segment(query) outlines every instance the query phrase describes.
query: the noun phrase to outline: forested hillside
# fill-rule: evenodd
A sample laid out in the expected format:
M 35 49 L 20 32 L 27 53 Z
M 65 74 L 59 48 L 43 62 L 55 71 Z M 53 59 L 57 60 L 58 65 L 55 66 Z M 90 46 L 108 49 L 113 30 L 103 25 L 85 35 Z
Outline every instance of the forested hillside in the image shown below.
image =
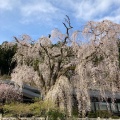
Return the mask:
M 13 57 L 16 52 L 17 48 L 17 47 L 14 43 L 12 46 L 12 44 L 7 42 L 3 42 L 0 46 L 0 74 L 1 76 L 6 75 L 10 75 L 12 71 L 15 67 L 16 66 L 16 62 L 12 60 Z

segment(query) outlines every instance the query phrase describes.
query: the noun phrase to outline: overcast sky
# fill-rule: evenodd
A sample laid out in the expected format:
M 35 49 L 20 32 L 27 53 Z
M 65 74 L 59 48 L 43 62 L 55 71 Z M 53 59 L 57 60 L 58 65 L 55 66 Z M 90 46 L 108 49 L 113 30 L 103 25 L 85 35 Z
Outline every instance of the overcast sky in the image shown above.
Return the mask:
M 17 36 L 18 37 L 23 34 L 27 34 L 31 36 L 34 40 L 36 40 L 43 35 L 46 36 L 55 28 L 59 28 L 60 30 L 64 32 L 64 28 L 62 24 L 64 20 L 65 15 L 67 15 L 70 17 L 72 25 L 74 29 L 78 29 L 88 21 L 92 20 L 96 21 L 100 21 L 104 19 L 108 19 L 114 21 L 112 22 L 120 23 L 120 0 L 0 0 L 0 44 L 4 41 L 11 41 L 13 40 L 13 36 Z

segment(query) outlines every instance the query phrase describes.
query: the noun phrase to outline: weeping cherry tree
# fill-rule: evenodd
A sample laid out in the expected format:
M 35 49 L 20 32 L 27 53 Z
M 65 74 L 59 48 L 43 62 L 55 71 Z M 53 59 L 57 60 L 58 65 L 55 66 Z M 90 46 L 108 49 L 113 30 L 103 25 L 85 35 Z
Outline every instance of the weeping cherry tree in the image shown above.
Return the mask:
M 28 83 L 28 84 L 37 86 L 40 90 L 45 101 L 51 99 L 56 104 L 69 115 L 71 115 L 73 107 L 76 101 L 79 114 L 83 117 L 85 116 L 86 112 L 90 110 L 90 95 L 89 90 L 99 90 L 101 98 L 107 101 L 106 95 L 106 91 L 112 92 L 112 102 L 115 98 L 115 92 L 118 92 L 120 87 L 119 76 L 119 46 L 120 29 L 120 25 L 107 20 L 100 22 L 91 22 L 93 21 L 87 23 L 82 31 L 77 31 L 71 32 L 72 27 L 68 16 L 66 16 L 65 22 L 63 24 L 66 30 L 66 34 L 62 34 L 58 29 L 53 30 L 49 36 L 50 37 L 42 37 L 37 41 L 33 41 L 28 35 L 24 35 L 20 38 L 14 37 L 16 41 L 17 45 L 17 51 L 13 59 L 17 62 L 17 66 L 11 75 L 12 76 L 12 80 L 19 84 L 22 88 L 23 83 Z M 53 44 L 51 40 L 57 40 L 57 42 Z M 83 38 L 81 41 L 79 38 L 81 35 Z

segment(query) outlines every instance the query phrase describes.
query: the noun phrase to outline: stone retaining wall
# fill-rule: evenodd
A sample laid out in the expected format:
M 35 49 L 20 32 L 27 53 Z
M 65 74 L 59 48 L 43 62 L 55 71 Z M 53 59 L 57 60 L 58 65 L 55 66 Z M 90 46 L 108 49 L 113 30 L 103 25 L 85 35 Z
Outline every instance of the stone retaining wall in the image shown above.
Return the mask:
M 35 117 L 27 118 L 25 117 L 21 118 L 9 117 L 5 118 L 7 117 L 1 117 L 0 115 L 0 120 L 49 120 L 49 118 L 40 117 L 36 117 L 34 118 Z M 120 119 L 116 119 L 108 118 L 110 119 L 104 118 L 105 119 L 101 118 L 97 117 L 99 118 L 74 118 L 72 119 L 70 118 L 66 120 L 120 120 Z M 59 118 L 59 120 L 60 120 L 60 119 Z

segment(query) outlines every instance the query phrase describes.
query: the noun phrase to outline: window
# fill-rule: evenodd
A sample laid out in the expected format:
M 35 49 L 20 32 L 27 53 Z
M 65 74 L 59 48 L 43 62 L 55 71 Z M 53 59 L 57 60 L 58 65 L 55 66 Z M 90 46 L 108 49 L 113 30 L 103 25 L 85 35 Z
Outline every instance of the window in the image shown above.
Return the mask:
M 97 110 L 99 110 L 99 102 L 95 102 L 96 111 Z
M 107 103 L 105 102 L 101 102 L 99 103 L 100 107 L 100 110 L 108 110 Z
M 95 111 L 95 107 L 94 102 L 91 102 L 91 110 L 94 111 Z
M 120 103 L 116 103 L 118 104 L 118 109 L 120 113 Z
M 111 107 L 111 110 L 116 113 L 118 112 L 117 104 L 115 102 L 114 104 L 110 103 Z

